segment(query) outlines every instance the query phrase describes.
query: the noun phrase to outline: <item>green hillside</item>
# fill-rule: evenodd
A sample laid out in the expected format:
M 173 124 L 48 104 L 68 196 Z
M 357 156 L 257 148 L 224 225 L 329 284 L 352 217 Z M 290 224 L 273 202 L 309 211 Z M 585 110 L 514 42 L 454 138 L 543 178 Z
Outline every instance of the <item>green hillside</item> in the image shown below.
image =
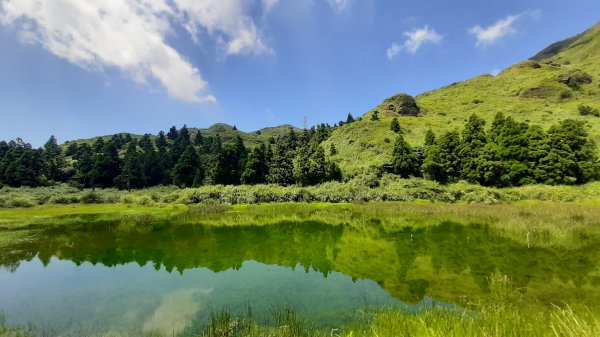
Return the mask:
M 230 125 L 222 123 L 218 123 L 206 128 L 188 128 L 189 131 L 192 138 L 200 131 L 204 137 L 215 137 L 218 133 L 224 144 L 233 143 L 238 135 L 244 140 L 245 145 L 252 148 L 262 142 L 267 142 L 271 137 L 276 138 L 280 135 L 284 134 L 290 127 L 294 128 L 296 132 L 300 132 L 302 130 L 290 125 L 283 125 L 263 128 L 259 130 L 250 132 L 246 132 L 235 129 Z M 99 138 L 103 138 L 104 141 L 108 142 L 113 135 L 107 135 L 86 139 L 79 139 L 65 142 L 63 146 L 73 143 L 81 144 L 83 143 L 92 144 Z M 134 139 L 138 139 L 142 137 L 142 135 L 130 134 Z M 155 138 L 157 136 L 152 134 L 151 138 Z M 120 133 L 124 137 L 127 133 Z
M 332 156 L 346 175 L 353 175 L 364 171 L 372 166 L 379 166 L 389 160 L 396 135 L 389 128 L 392 118 L 398 117 L 405 139 L 413 146 L 423 146 L 425 132 L 430 128 L 437 133 L 453 129 L 460 129 L 471 114 L 476 113 L 489 124 L 497 112 L 501 112 L 519 121 L 540 125 L 545 128 L 562 120 L 569 118 L 587 121 L 590 133 L 596 142 L 600 142 L 600 118 L 590 115 L 581 117 L 577 107 L 582 104 L 600 109 L 600 22 L 583 33 L 552 45 L 530 59 L 507 68 L 496 76 L 484 75 L 418 95 L 415 99 L 421 111 L 416 117 L 398 111 L 397 107 L 390 106 L 389 99 L 365 114 L 361 120 L 336 129 L 324 145 L 325 150 L 334 142 L 338 154 Z M 376 110 L 380 120 L 371 120 L 371 116 Z

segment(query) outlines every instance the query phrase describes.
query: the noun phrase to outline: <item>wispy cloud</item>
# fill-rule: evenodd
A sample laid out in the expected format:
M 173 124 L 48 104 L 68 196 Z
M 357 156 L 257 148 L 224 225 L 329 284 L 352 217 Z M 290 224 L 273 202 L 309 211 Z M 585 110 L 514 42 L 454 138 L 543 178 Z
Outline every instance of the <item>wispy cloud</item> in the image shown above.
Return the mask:
M 270 53 L 271 49 L 263 42 L 253 21 L 244 11 L 242 0 L 216 0 L 194 1 L 172 0 L 27 0 L 5 0 L 0 3 L 0 24 L 14 27 L 21 42 L 29 44 L 39 44 L 51 53 L 85 69 L 99 71 L 109 68 L 118 69 L 127 77 L 139 83 L 148 84 L 150 80 L 158 81 L 174 99 L 195 103 L 215 102 L 216 98 L 208 93 L 208 85 L 199 72 L 187 59 L 166 42 L 166 37 L 175 33 L 173 25 L 182 25 L 198 43 L 202 43 L 199 37 L 201 30 L 220 43 L 225 55 Z M 264 5 L 271 8 L 277 0 L 265 0 Z
M 269 53 L 273 51 L 262 41 L 259 35 L 255 24 L 249 15 L 244 13 L 244 6 L 241 0 L 208 0 L 200 1 L 178 0 L 172 0 L 180 13 L 185 29 L 189 32 L 196 42 L 203 31 L 207 32 L 221 42 L 221 44 L 226 55 L 246 54 L 258 54 Z M 274 5 L 274 1 L 268 2 L 271 6 Z
M 517 21 L 529 16 L 537 21 L 541 16 L 541 11 L 537 10 L 530 10 L 514 15 L 509 15 L 505 18 L 497 21 L 493 25 L 483 28 L 479 25 L 477 25 L 469 29 L 469 33 L 475 36 L 477 40 L 476 46 L 484 46 L 492 44 L 504 37 L 510 35 L 517 33 L 517 29 L 513 26 Z
M 351 1 L 352 0 L 327 0 L 330 5 L 333 9 L 337 11 L 341 11 L 347 8 Z
M 414 29 L 413 31 L 403 32 L 407 39 L 401 44 L 394 42 L 387 50 L 387 55 L 390 60 L 403 50 L 407 51 L 407 52 L 412 54 L 416 53 L 419 48 L 425 43 L 439 44 L 444 37 L 433 30 L 426 26 L 422 27 L 424 28 Z
M 278 0 L 262 0 L 263 6 L 266 12 L 272 11 L 270 10 L 280 1 Z

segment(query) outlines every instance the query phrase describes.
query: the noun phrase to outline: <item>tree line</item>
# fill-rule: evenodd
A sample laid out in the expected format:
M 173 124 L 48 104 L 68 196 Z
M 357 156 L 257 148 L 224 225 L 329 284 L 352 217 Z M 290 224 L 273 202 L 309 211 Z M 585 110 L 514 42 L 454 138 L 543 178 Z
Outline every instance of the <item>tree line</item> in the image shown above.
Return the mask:
M 10 142 L 0 141 L 0 185 L 17 186 L 40 186 L 60 182 L 68 182 L 83 188 L 112 187 L 123 189 L 132 189 L 171 184 L 182 187 L 192 187 L 217 184 L 229 185 L 246 184 L 311 185 L 330 180 L 341 180 L 341 172 L 334 162 L 326 160 L 324 150 L 319 144 L 329 137 L 333 127 L 323 124 L 297 133 L 292 127 L 283 134 L 251 149 L 247 148 L 239 134 L 232 144 L 223 144 L 221 136 L 205 136 L 199 131 L 192 135 L 185 125 L 179 130 L 173 125 L 166 134 L 162 130 L 156 138 L 146 134 L 138 139 L 122 134 L 113 135 L 108 141 L 98 137 L 93 143 L 70 143 L 64 152 L 55 139 L 52 135 L 42 148 L 36 149 L 19 138 Z
M 462 180 L 487 186 L 504 187 L 531 184 L 582 184 L 600 178 L 600 163 L 598 159 L 596 145 L 587 133 L 584 122 L 568 119 L 550 127 L 547 131 L 538 126 L 516 121 L 511 117 L 506 117 L 501 113 L 497 113 L 489 129 L 485 128 L 485 121 L 476 115 L 471 115 L 461 132 L 454 130 L 437 135 L 430 130 L 425 135 L 424 148 L 413 148 L 404 139 L 397 123 L 392 122 L 391 128 L 399 133 L 396 140 L 391 161 L 384 168 L 403 177 L 422 177 L 444 183 Z
M 172 184 L 181 187 L 195 187 L 203 185 L 274 184 L 285 186 L 297 184 L 302 186 L 313 185 L 332 180 L 341 180 L 342 175 L 338 166 L 327 158 L 321 145 L 338 125 L 321 124 L 315 127 L 297 132 L 291 127 L 281 135 L 260 144 L 251 149 L 246 147 L 242 138 L 238 135 L 233 143 L 224 144 L 219 135 L 205 136 L 199 131 L 192 135 L 185 125 L 180 130 L 173 126 L 167 133 L 159 132 L 158 136 L 145 135 L 136 139 L 128 134 L 113 135 L 110 139 L 98 138 L 92 143 L 71 143 L 63 150 L 52 135 L 42 148 L 35 149 L 20 138 L 9 142 L 0 141 L 0 186 L 42 186 L 60 182 L 68 182 L 81 188 L 110 187 L 133 189 Z M 412 147 L 403 137 L 404 131 L 395 117 L 390 124 L 390 129 L 397 134 L 391 160 L 383 165 L 382 171 L 394 173 L 404 177 L 424 177 L 444 184 L 462 180 L 486 186 L 503 187 L 531 184 L 580 184 L 600 179 L 600 167 L 596 145 L 589 136 L 584 122 L 567 119 L 545 130 L 538 126 L 518 121 L 498 113 L 488 129 L 484 120 L 474 114 L 466 122 L 462 131 L 451 130 L 437 135 L 430 130 L 426 133 L 423 147 Z M 338 152 L 332 143 L 329 150 L 331 156 Z M 347 120 L 339 125 L 355 122 L 349 113 Z

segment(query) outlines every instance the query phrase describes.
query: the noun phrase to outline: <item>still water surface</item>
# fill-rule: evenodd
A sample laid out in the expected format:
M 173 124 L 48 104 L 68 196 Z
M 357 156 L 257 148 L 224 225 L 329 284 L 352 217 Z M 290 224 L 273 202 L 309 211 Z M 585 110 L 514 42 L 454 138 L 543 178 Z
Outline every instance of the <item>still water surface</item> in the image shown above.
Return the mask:
M 592 305 L 600 301 L 598 263 L 600 259 L 599 245 L 589 243 L 578 249 L 527 247 L 521 243 L 495 234 L 486 225 L 467 226 L 446 222 L 430 228 L 387 230 L 374 225 L 365 229 L 307 221 L 265 226 L 211 227 L 199 225 L 162 225 L 139 229 L 98 221 L 75 225 L 19 229 L 27 239 L 0 247 L 0 308 L 10 324 L 32 324 L 39 335 L 89 335 L 118 331 L 126 333 L 157 332 L 168 335 L 198 332 L 206 323 L 211 312 L 227 308 L 240 313 L 250 304 L 256 317 L 268 317 L 271 310 L 288 306 L 320 327 L 335 327 L 348 322 L 356 311 L 367 306 L 399 306 L 405 310 L 416 311 L 423 307 L 460 305 L 489 295 L 488 277 L 494 273 L 507 273 L 524 299 L 544 306 L 562 301 Z

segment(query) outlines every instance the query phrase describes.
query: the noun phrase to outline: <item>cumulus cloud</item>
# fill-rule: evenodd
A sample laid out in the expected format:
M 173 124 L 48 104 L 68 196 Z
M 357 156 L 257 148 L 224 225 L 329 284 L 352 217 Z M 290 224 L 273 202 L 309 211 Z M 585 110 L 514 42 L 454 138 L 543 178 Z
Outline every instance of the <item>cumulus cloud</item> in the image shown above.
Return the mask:
M 412 54 L 416 53 L 419 48 L 425 43 L 439 44 L 443 37 L 434 30 L 429 28 L 428 26 L 424 26 L 423 28 L 415 29 L 413 31 L 403 32 L 407 39 L 401 44 L 394 42 L 387 50 L 387 55 L 389 59 L 391 59 L 403 50 L 405 50 Z
M 505 18 L 497 21 L 493 25 L 483 28 L 479 25 L 477 25 L 469 29 L 469 33 L 476 36 L 477 41 L 475 46 L 484 46 L 492 44 L 503 37 L 517 33 L 517 30 L 513 26 L 515 22 L 525 17 L 530 17 L 537 20 L 541 17 L 541 11 L 537 10 L 530 10 L 514 15 L 509 15 Z
M 208 0 L 203 1 L 173 0 L 174 3 L 186 29 L 196 41 L 202 29 L 222 42 L 224 51 L 227 55 L 246 54 L 260 54 L 273 52 L 263 42 L 258 33 L 256 26 L 251 18 L 244 13 L 245 8 L 241 0 Z M 269 5 L 274 5 L 273 1 L 263 3 Z
M 139 83 L 148 84 L 149 80 L 158 81 L 172 98 L 195 103 L 216 101 L 215 97 L 206 93 L 209 87 L 198 70 L 166 41 L 167 36 L 174 33 L 173 24 L 183 26 L 199 44 L 198 34 L 203 30 L 220 42 L 226 55 L 267 53 L 271 50 L 262 42 L 259 32 L 240 0 L 207 0 L 203 1 L 159 0 L 5 0 L 0 3 L 0 24 L 14 27 L 21 42 L 29 44 L 39 44 L 51 53 L 83 68 L 90 70 L 118 69 L 126 76 Z M 264 0 L 263 4 L 268 8 L 272 7 L 278 0 Z

